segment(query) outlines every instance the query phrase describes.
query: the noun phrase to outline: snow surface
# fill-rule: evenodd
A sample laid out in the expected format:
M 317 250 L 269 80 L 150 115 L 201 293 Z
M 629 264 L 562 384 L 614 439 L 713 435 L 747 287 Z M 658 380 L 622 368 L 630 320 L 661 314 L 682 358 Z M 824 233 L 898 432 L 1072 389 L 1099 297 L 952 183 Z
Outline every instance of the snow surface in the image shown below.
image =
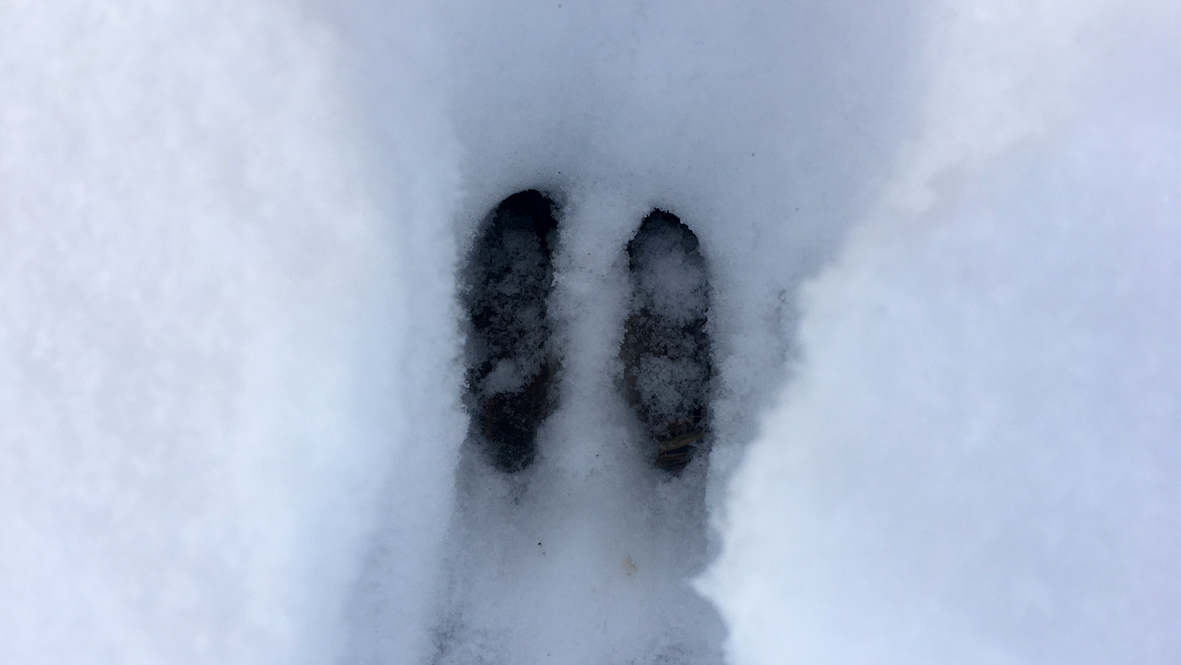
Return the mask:
M 0 4 L 0 600 L 0 663 L 630 663 L 1173 663 L 1181 660 L 1181 223 L 1181 11 L 1164 2 L 974 0 L 880 3 L 463 2 L 77 2 Z M 483 218 L 507 194 L 536 186 L 563 205 L 551 306 L 563 359 L 559 409 L 542 427 L 537 464 L 515 477 L 493 472 L 466 443 L 458 272 Z M 629 301 L 626 243 L 653 207 L 671 211 L 696 232 L 711 272 L 710 327 L 715 359 L 712 451 L 672 480 L 644 464 L 638 426 L 619 393 L 619 346 Z

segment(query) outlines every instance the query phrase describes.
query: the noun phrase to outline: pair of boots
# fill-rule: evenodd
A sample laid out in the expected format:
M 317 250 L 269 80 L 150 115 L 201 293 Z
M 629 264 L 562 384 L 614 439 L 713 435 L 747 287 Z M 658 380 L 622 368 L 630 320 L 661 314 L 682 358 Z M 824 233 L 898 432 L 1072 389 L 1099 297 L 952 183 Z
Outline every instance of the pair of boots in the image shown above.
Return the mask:
M 495 467 L 510 474 L 528 467 L 535 460 L 537 430 L 556 405 L 558 357 L 551 345 L 547 303 L 553 279 L 552 255 L 558 226 L 554 201 L 534 189 L 509 196 L 490 214 L 470 256 L 464 300 L 469 320 L 468 341 L 467 404 L 472 413 L 472 431 Z M 620 351 L 623 368 L 623 393 L 644 430 L 649 460 L 658 468 L 676 474 L 690 462 L 706 433 L 709 378 L 712 373 L 710 345 L 706 324 L 709 301 L 707 271 L 696 236 L 672 214 L 657 209 L 648 215 L 627 247 L 632 296 Z

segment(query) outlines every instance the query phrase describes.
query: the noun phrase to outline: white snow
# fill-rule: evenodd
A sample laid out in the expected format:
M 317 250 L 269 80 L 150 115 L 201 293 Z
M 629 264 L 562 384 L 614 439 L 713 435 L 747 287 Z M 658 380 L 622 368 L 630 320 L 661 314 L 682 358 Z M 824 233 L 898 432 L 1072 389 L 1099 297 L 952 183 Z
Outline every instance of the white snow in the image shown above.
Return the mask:
M 723 520 L 724 552 L 700 585 L 719 605 L 731 631 L 728 652 L 732 663 L 1166 663 L 1181 654 L 1181 501 L 1178 433 L 1181 429 L 1181 245 L 1178 72 L 1162 63 L 1176 59 L 1177 10 L 1097 8 L 1083 18 L 1046 12 L 1056 6 L 1013 7 L 952 19 L 952 38 L 934 47 L 937 59 L 925 128 L 910 160 L 902 160 L 892 191 L 852 238 L 839 261 L 805 290 L 800 338 L 803 359 L 733 482 Z M 1158 77 L 1153 88 L 1128 85 L 1128 76 Z
M 117 0 L 0 5 L 0 663 L 179 663 L 785 663 L 1174 663 L 1181 657 L 1181 453 L 1181 125 L 1180 14 L 1167 3 L 974 0 L 882 3 L 515 2 L 510 5 L 304 0 L 193 3 Z M 456 278 L 482 218 L 507 194 L 536 186 L 563 204 L 552 306 L 562 358 L 559 410 L 542 427 L 538 463 L 513 478 L 494 472 L 464 440 L 462 325 Z M 709 268 L 715 367 L 712 452 L 672 480 L 645 465 L 637 422 L 620 395 L 619 345 L 630 299 L 625 245 L 653 207 L 673 212 L 696 232 Z

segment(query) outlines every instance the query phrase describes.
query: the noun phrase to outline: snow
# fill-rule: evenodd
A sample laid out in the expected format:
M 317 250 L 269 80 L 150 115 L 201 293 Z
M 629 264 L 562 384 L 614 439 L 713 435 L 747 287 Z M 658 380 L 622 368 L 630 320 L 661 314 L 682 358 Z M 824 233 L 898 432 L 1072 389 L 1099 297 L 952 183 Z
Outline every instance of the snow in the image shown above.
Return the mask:
M 1164 3 L 962 1 L 890 3 L 518 2 L 509 4 L 259 0 L 203 3 L 9 3 L 0 8 L 0 604 L 0 662 L 783 663 L 855 662 L 1174 663 L 1181 654 L 1181 496 L 1178 492 L 1181 310 L 1181 87 L 1175 67 L 1181 14 Z M 537 462 L 515 476 L 493 470 L 467 435 L 462 275 L 483 218 L 506 196 L 532 187 L 553 195 L 562 209 L 549 309 L 561 365 L 556 412 L 541 426 Z M 623 395 L 620 350 L 632 297 L 626 245 L 652 209 L 672 212 L 697 235 L 709 277 L 712 448 L 674 478 L 646 462 L 643 429 Z
M 1178 198 L 1178 97 L 1173 86 L 1127 95 L 1119 61 L 1134 71 L 1156 65 L 1166 42 L 1114 39 L 1083 55 L 1058 50 L 1107 20 L 1159 22 L 1139 38 L 1163 41 L 1179 16 L 1149 11 L 1130 17 L 1097 12 L 1083 21 L 1013 8 L 942 46 L 944 72 L 936 71 L 929 118 L 912 160 L 903 162 L 890 195 L 853 235 L 840 260 L 804 290 L 798 373 L 772 410 L 733 483 L 722 525 L 724 552 L 699 585 L 720 607 L 731 631 L 727 649 L 732 663 L 822 662 L 877 663 L 1170 663 L 1181 650 L 1178 634 L 1181 496 L 1174 482 L 1181 462 L 1178 452 L 1181 340 Z M 1177 74 L 1158 69 L 1162 84 Z

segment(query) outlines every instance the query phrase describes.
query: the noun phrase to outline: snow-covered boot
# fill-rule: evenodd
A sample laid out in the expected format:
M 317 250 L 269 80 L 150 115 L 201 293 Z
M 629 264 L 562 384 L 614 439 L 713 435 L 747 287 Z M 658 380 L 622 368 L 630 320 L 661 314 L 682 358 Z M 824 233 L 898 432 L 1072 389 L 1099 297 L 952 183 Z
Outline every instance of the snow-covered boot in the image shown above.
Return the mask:
M 709 284 L 705 260 L 701 254 L 697 237 L 674 215 L 657 209 L 646 217 L 636 235 L 627 245 L 632 294 L 621 352 L 624 368 L 624 383 L 626 395 L 645 431 L 653 464 L 675 474 L 687 465 L 705 437 L 707 428 L 709 383 L 712 373 L 710 341 L 706 325 L 709 306 Z
M 486 219 L 469 258 L 463 299 L 468 313 L 467 373 L 468 405 L 473 417 L 473 430 L 495 467 L 509 473 L 525 469 L 535 459 L 537 429 L 553 408 L 552 388 L 555 383 L 556 365 L 549 341 L 550 331 L 547 319 L 547 302 L 553 280 L 552 252 L 557 226 L 554 201 L 534 189 L 509 196 Z

